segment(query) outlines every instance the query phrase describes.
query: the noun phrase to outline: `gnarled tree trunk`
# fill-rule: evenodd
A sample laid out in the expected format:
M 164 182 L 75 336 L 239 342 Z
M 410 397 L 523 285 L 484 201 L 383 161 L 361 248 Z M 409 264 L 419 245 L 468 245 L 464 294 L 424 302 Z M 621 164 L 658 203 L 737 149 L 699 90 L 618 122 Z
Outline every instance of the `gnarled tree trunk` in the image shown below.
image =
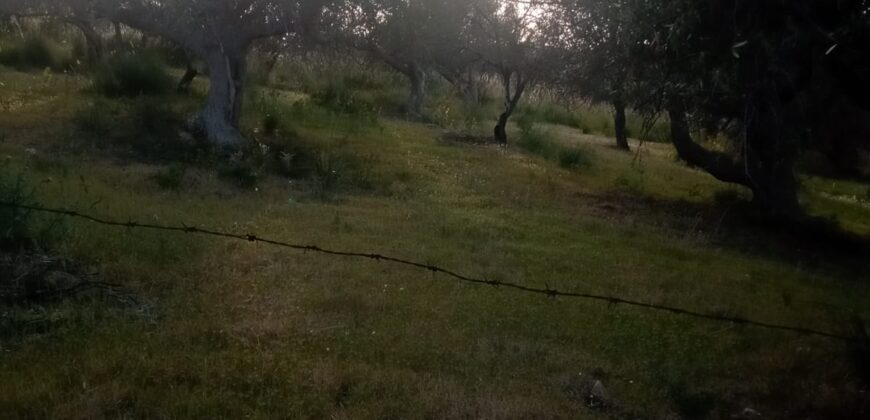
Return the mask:
M 90 22 L 86 21 L 87 20 L 71 17 L 66 19 L 66 22 L 76 27 L 81 31 L 85 38 L 88 51 L 88 61 L 92 64 L 100 62 L 104 58 L 105 47 L 103 38 L 96 31 Z
M 204 130 L 210 144 L 220 148 L 232 150 L 239 148 L 243 140 L 239 127 L 244 95 L 244 84 L 246 72 L 246 49 L 240 49 L 234 50 L 222 48 L 214 51 L 208 51 L 205 58 L 208 66 L 210 77 L 210 88 L 206 103 L 198 118 L 200 126 Z
M 709 150 L 698 144 L 692 139 L 684 105 L 678 100 L 672 100 L 667 107 L 671 125 L 671 138 L 680 158 L 690 165 L 705 171 L 721 181 L 743 186 L 753 191 L 753 201 L 770 219 L 788 222 L 801 222 L 805 216 L 800 206 L 797 194 L 797 184 L 793 171 L 793 154 L 772 140 L 774 124 L 762 115 L 757 115 L 746 129 L 746 141 L 743 159 L 740 161 L 726 154 Z
M 507 72 L 502 75 L 502 81 L 505 92 L 505 108 L 503 112 L 500 116 L 494 129 L 494 137 L 495 141 L 501 144 L 508 144 L 507 127 L 508 121 L 516 109 L 529 82 L 519 73 Z M 516 87 L 513 86 L 513 81 L 515 75 L 516 77 Z
M 752 185 L 754 201 L 772 217 L 793 221 L 803 219 L 805 215 L 801 208 L 798 197 L 798 184 L 794 174 L 794 162 L 797 154 L 793 144 L 790 140 L 781 138 L 782 134 L 778 130 L 777 116 L 774 108 L 780 108 L 773 104 L 765 104 L 764 98 L 760 98 L 755 105 L 756 111 L 748 123 L 745 132 L 746 140 L 746 170 Z

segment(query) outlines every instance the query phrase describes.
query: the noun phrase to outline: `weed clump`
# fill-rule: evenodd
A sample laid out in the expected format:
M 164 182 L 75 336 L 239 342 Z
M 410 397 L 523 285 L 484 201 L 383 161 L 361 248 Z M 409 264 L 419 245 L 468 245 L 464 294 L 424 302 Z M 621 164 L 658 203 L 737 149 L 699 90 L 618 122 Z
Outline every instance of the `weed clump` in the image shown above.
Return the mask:
M 161 190 L 179 191 L 183 185 L 187 170 L 187 168 L 180 164 L 173 164 L 157 173 L 153 178 Z
M 618 189 L 630 194 L 639 195 L 643 194 L 645 187 L 645 171 L 641 168 L 632 166 L 620 175 L 614 180 L 614 186 Z
M 233 160 L 221 166 L 218 171 L 220 177 L 225 180 L 232 183 L 241 188 L 247 189 L 251 189 L 255 188 L 260 178 L 260 172 L 249 162 L 241 160 Z
M 181 119 L 167 102 L 160 99 L 144 99 L 137 102 L 132 112 L 137 126 L 140 132 L 153 135 L 166 134 L 174 127 L 180 123 Z
M 103 99 L 97 99 L 88 106 L 78 111 L 73 118 L 73 123 L 80 131 L 97 136 L 103 136 L 109 134 L 113 127 L 119 111 L 107 101 Z
M 173 80 L 166 70 L 164 63 L 157 57 L 151 54 L 124 54 L 113 57 L 95 71 L 93 77 L 93 85 L 96 91 L 110 97 L 117 97 L 121 96 L 132 97 L 143 95 L 165 95 L 172 91 Z
M 369 102 L 365 100 L 353 89 L 342 83 L 331 83 L 324 88 L 314 93 L 311 98 L 313 103 L 323 108 L 333 111 L 337 113 L 346 114 L 362 115 L 375 113 L 375 107 Z
M 52 220 L 45 220 L 39 217 L 30 209 L 15 207 L 15 205 L 24 206 L 35 206 L 39 204 L 34 197 L 33 191 L 29 189 L 23 177 L 11 173 L 8 167 L 0 167 L 0 201 L 11 205 L 0 205 L 0 250 L 10 250 L 37 247 L 50 244 L 60 239 L 65 232 L 65 226 L 59 217 Z
M 0 64 L 14 68 L 18 70 L 40 70 L 44 69 L 61 70 L 68 67 L 70 59 L 64 57 L 60 47 L 43 37 L 31 36 L 9 47 L 0 50 Z
M 579 128 L 583 126 L 583 121 L 579 114 L 570 110 L 566 107 L 557 105 L 552 103 L 542 103 L 544 104 L 525 106 L 520 112 L 521 116 L 552 124 L 561 125 L 574 128 Z
M 592 159 L 590 155 L 591 153 L 588 149 L 577 147 L 575 148 L 564 148 L 559 150 L 558 159 L 560 166 L 565 169 L 575 169 L 586 168 L 590 166 Z
M 549 159 L 556 156 L 552 139 L 549 133 L 537 127 L 533 116 L 529 114 L 522 114 L 516 119 L 516 123 L 520 131 L 520 138 L 518 142 L 518 146 L 530 153 L 538 155 Z

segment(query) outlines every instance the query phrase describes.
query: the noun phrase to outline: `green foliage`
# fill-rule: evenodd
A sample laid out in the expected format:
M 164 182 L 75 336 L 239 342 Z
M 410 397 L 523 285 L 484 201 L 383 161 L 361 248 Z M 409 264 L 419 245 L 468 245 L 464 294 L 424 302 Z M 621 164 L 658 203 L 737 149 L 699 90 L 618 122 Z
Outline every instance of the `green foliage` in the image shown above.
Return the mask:
M 520 131 L 520 138 L 517 145 L 528 152 L 556 162 L 564 169 L 578 169 L 591 167 L 594 156 L 593 151 L 587 147 L 575 145 L 569 146 L 563 145 L 556 141 L 550 132 L 540 129 L 536 126 L 532 115 L 526 113 L 521 115 L 515 120 Z
M 317 157 L 314 161 L 314 175 L 316 183 L 318 187 L 318 192 L 321 198 L 328 198 L 329 194 L 336 189 L 339 184 L 341 175 L 344 171 L 346 165 L 344 159 L 340 156 L 328 150 L 323 150 L 318 153 Z
M 185 139 L 179 134 L 182 121 L 179 111 L 175 110 L 171 101 L 166 97 L 141 97 L 130 100 L 122 98 L 112 99 L 97 97 L 87 106 L 77 111 L 72 120 L 79 133 L 84 146 L 93 145 L 102 148 L 106 146 L 114 146 L 113 151 L 124 153 L 130 153 L 137 158 L 143 158 L 148 160 L 157 159 L 169 161 L 190 161 L 198 157 L 202 151 L 200 145 L 192 138 Z
M 264 114 L 262 120 L 262 128 L 264 133 L 268 135 L 274 135 L 277 131 L 280 124 L 280 118 L 273 112 L 269 112 Z
M 553 144 L 553 140 L 548 132 L 540 129 L 535 124 L 534 117 L 529 114 L 522 114 L 516 118 L 516 123 L 520 131 L 520 138 L 517 143 L 519 147 L 533 154 L 537 154 L 546 158 L 552 158 L 556 156 Z
M 136 120 L 136 125 L 141 133 L 152 135 L 166 134 L 172 131 L 175 126 L 181 122 L 180 117 L 175 112 L 168 101 L 160 98 L 143 98 L 137 100 L 131 112 L 131 116 Z
M 132 97 L 142 95 L 162 95 L 171 92 L 173 85 L 173 79 L 168 73 L 164 63 L 155 54 L 139 53 L 130 53 L 115 56 L 111 58 L 94 72 L 93 79 L 93 84 L 96 91 L 111 97 L 123 96 Z
M 43 37 L 37 36 L 30 36 L 25 39 L 17 42 L 0 50 L 0 64 L 20 70 L 40 70 L 44 69 L 61 70 L 68 67 L 70 63 L 69 57 L 65 57 L 61 48 L 57 45 Z
M 343 84 L 349 88 L 357 91 L 368 90 L 382 90 L 388 88 L 388 82 L 385 82 L 382 77 L 380 78 L 369 72 L 364 73 L 360 73 L 348 75 L 343 79 Z
M 360 96 L 356 91 L 344 83 L 332 83 L 312 95 L 311 100 L 314 104 L 337 113 L 363 115 L 376 113 L 376 109 L 374 105 Z
M 32 219 L 32 212 L 28 210 L 5 206 L 0 205 L 0 245 L 4 244 L 17 243 L 31 237 Z M 7 169 L 3 168 L 0 172 L 0 201 L 13 204 L 26 205 L 34 205 L 32 194 L 25 185 L 23 178 L 19 175 L 14 176 L 7 173 Z
M 591 167 L 592 159 L 591 152 L 588 148 L 582 147 L 573 147 L 571 148 L 562 148 L 558 153 L 558 159 L 560 167 L 567 169 L 576 169 Z
M 260 174 L 257 168 L 250 162 L 235 157 L 233 160 L 224 164 L 220 167 L 218 172 L 220 177 L 225 180 L 233 183 L 240 188 L 249 189 L 255 188 L 260 178 Z
M 549 102 L 533 105 L 528 105 L 522 108 L 519 113 L 535 120 L 536 121 L 576 128 L 580 128 L 583 123 L 580 114 L 566 106 L 556 104 Z
M 80 131 L 97 136 L 103 136 L 109 134 L 116 123 L 119 112 L 115 106 L 105 99 L 98 98 L 88 106 L 81 109 L 73 116 L 73 122 Z

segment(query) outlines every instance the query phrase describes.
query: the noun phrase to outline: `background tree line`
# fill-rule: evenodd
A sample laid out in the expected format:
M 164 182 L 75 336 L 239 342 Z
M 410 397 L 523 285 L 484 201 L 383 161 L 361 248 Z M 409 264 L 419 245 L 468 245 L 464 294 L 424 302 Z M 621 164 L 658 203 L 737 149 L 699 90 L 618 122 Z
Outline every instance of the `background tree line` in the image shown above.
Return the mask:
M 501 107 L 491 135 L 502 145 L 509 141 L 509 122 L 527 94 L 534 90 L 550 90 L 567 97 L 611 106 L 616 146 L 628 151 L 627 111 L 633 110 L 650 125 L 657 120 L 669 121 L 669 137 L 680 159 L 724 182 L 741 185 L 752 192 L 754 203 L 773 220 L 804 221 L 795 166 L 803 153 L 824 154 L 841 176 L 868 176 L 868 135 L 870 131 L 870 6 L 866 0 L 767 0 L 663 1 L 649 0 L 222 0 L 208 1 L 7 0 L 0 5 L 7 31 L 19 30 L 22 19 L 55 19 L 77 29 L 86 41 L 88 62 L 104 61 L 111 44 L 123 49 L 124 29 L 174 46 L 188 69 L 178 88 L 183 91 L 200 72 L 193 63 L 201 61 L 210 80 L 207 100 L 190 125 L 190 131 L 221 149 L 235 150 L 245 143 L 240 127 L 251 53 L 266 57 L 270 72 L 277 60 L 302 56 L 317 49 L 382 63 L 406 80 L 408 93 L 405 109 L 408 118 L 421 119 L 431 79 L 444 79 L 469 107 L 479 104 L 484 83 L 498 85 Z

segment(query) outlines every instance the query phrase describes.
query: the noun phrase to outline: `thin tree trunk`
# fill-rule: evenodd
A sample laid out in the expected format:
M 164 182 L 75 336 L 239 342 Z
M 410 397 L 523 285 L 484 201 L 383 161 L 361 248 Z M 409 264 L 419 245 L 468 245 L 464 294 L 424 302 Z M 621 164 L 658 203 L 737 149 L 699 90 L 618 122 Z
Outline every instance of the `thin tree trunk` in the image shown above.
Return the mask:
M 103 42 L 103 38 L 94 30 L 90 23 L 81 19 L 69 18 L 67 22 L 76 27 L 81 31 L 85 38 L 88 50 L 88 61 L 92 64 L 102 61 L 105 49 Z
M 626 151 L 630 151 L 630 146 L 628 140 L 626 121 L 626 105 L 620 100 L 616 100 L 613 105 L 615 110 L 614 122 L 616 142 L 618 148 Z
M 527 86 L 527 81 L 523 78 L 522 74 L 516 74 L 516 89 L 512 88 L 514 73 L 507 73 L 502 75 L 503 85 L 505 92 L 505 110 L 499 117 L 497 124 L 494 129 L 494 137 L 495 141 L 503 145 L 508 143 L 507 126 L 509 120 L 518 105 Z
M 201 112 L 199 120 L 210 144 L 219 148 L 233 150 L 239 148 L 242 142 L 242 136 L 239 129 L 244 93 L 244 82 L 246 71 L 246 51 L 227 51 L 211 51 L 206 56 L 210 77 L 210 88 L 205 107 Z
M 180 80 L 177 86 L 177 92 L 181 94 L 189 92 L 193 82 L 199 73 L 194 64 L 189 53 L 185 53 L 186 65 L 186 70 L 184 74 Z
M 15 27 L 17 31 L 19 36 L 22 40 L 25 39 L 25 35 L 18 18 L 15 14 L 10 17 L 11 24 Z
M 416 64 L 409 65 L 409 71 L 407 75 L 410 83 L 410 89 L 407 107 L 409 115 L 418 118 L 422 116 L 422 110 L 425 99 L 427 76 L 425 70 L 421 68 Z

